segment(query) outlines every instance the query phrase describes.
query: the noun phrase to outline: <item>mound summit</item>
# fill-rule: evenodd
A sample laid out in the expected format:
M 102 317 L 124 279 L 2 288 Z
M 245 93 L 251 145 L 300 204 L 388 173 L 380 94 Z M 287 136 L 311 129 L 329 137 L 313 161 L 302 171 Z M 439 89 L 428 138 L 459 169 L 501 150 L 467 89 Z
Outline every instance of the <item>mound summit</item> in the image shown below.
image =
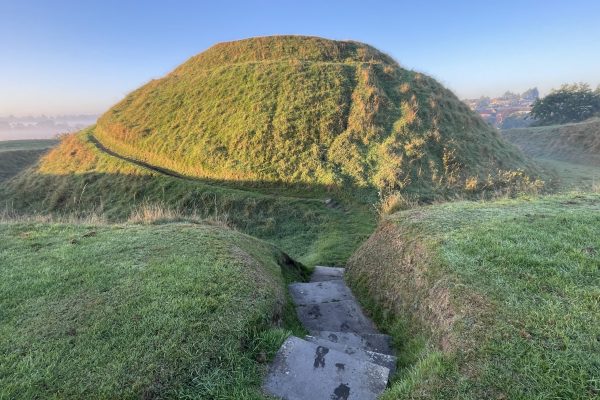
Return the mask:
M 528 164 L 520 152 L 501 138 L 450 91 L 428 76 L 402 68 L 391 58 L 371 46 L 353 41 L 338 41 L 302 36 L 274 36 L 254 38 L 218 44 L 190 59 L 163 78 L 151 81 L 128 95 L 100 118 L 92 134 L 103 146 L 125 156 L 188 176 L 226 181 L 266 182 L 317 185 L 326 187 L 435 190 L 441 188 L 464 186 L 467 181 L 476 182 L 501 170 L 528 169 Z

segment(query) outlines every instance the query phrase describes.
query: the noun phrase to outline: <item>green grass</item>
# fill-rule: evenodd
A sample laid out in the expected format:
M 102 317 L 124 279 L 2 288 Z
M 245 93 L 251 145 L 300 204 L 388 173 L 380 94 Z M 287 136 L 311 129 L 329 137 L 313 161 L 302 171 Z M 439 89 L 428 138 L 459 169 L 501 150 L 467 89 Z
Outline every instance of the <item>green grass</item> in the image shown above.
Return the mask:
M 600 194 L 571 194 L 490 202 L 460 202 L 418 208 L 392 215 L 349 261 L 349 280 L 382 325 L 395 335 L 401 356 L 399 372 L 383 399 L 425 398 L 430 399 L 591 399 L 600 396 L 600 291 Z
M 600 159 L 598 155 L 600 151 L 600 120 L 596 118 L 579 123 L 538 127 L 523 128 L 506 130 L 501 133 L 505 138 L 519 147 L 528 155 L 534 159 L 546 178 L 547 185 L 555 191 L 561 192 L 578 191 L 597 191 L 600 186 Z
M 242 234 L 217 227 L 197 224 L 129 225 L 44 224 L 22 222 L 0 224 L 0 399 L 77 398 L 120 398 L 261 399 L 260 386 L 266 366 L 264 357 L 271 358 L 285 337 L 298 326 L 285 303 L 285 281 L 302 279 L 303 270 L 271 245 Z M 275 327 L 281 319 L 289 326 Z
M 559 125 L 513 129 L 503 131 L 502 134 L 505 138 L 519 147 L 529 156 L 536 158 L 550 159 L 582 165 L 600 167 L 600 118 L 594 118 L 583 122 Z
M 204 180 L 173 178 L 111 156 L 98 150 L 87 138 L 87 130 L 77 135 L 68 137 L 44 158 L 36 170 L 19 176 L 0 188 L 0 200 L 9 211 L 21 214 L 51 214 L 60 217 L 72 215 L 82 217 L 97 214 L 111 222 L 126 221 L 141 208 L 151 205 L 173 211 L 182 218 L 189 217 L 210 218 L 225 222 L 239 230 L 274 243 L 293 257 L 308 265 L 323 264 L 342 265 L 356 248 L 374 229 L 376 220 L 371 204 L 337 200 L 339 205 L 330 208 L 324 201 L 333 194 L 297 193 L 297 189 L 275 188 L 250 188 L 240 185 L 238 189 L 232 185 Z
M 0 141 L 0 152 L 24 150 L 43 150 L 48 149 L 55 146 L 59 143 L 59 140 L 49 139 L 40 139 L 38 140 L 18 140 Z
M 589 164 L 574 163 L 547 158 L 536 158 L 535 161 L 541 168 L 547 171 L 547 176 L 552 176 L 548 183 L 558 191 L 565 192 L 575 191 L 596 192 L 600 189 L 600 166 L 596 166 Z
M 58 144 L 58 140 L 14 140 L 10 141 L 0 141 L 0 183 L 11 178 L 20 172 L 36 163 L 40 156 L 50 148 Z
M 349 41 L 336 41 L 304 36 L 271 36 L 218 44 L 187 61 L 165 77 L 151 82 L 134 91 L 100 118 L 93 134 L 102 144 L 118 153 L 189 176 L 255 186 L 302 186 L 308 191 L 335 190 L 355 198 L 359 196 L 356 191 L 366 190 L 370 192 L 402 190 L 428 198 L 451 191 L 464 191 L 468 178 L 486 179 L 502 170 L 525 169 L 529 175 L 537 172 L 515 147 L 508 144 L 452 93 L 430 77 L 402 68 L 388 56 L 365 44 Z

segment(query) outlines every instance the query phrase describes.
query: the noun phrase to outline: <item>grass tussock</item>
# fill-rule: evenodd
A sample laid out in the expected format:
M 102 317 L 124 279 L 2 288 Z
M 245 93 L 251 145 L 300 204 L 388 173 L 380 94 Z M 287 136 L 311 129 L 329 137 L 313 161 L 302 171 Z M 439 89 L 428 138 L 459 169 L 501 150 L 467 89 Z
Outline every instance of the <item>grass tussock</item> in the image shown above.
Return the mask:
M 400 358 L 399 372 L 383 399 L 476 399 L 550 398 L 588 399 L 597 397 L 600 392 L 599 342 L 598 288 L 600 283 L 600 197 L 596 194 L 575 193 L 545 197 L 527 196 L 490 202 L 457 202 L 420 207 L 394 214 L 384 219 L 379 228 L 349 260 L 347 270 L 350 283 L 382 326 L 394 335 Z

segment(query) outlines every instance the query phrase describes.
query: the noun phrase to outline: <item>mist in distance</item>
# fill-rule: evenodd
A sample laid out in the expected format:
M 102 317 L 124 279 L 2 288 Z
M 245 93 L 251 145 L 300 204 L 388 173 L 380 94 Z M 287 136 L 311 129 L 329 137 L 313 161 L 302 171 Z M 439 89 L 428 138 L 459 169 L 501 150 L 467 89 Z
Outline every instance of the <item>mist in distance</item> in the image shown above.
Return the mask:
M 0 141 L 5 140 L 45 139 L 54 138 L 61 134 L 77 131 L 94 124 L 99 115 L 91 114 L 79 114 L 81 115 L 41 116 L 0 116 Z

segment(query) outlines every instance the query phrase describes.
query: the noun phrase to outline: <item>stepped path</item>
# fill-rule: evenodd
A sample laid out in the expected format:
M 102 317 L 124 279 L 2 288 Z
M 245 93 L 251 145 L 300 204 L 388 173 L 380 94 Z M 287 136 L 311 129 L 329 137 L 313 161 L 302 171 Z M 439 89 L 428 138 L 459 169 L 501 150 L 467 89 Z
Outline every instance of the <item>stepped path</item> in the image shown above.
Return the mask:
M 289 337 L 280 348 L 270 368 L 263 387 L 267 393 L 278 398 L 288 400 L 364 400 L 375 399 L 385 390 L 390 375 L 395 369 L 396 359 L 393 355 L 390 336 L 379 333 L 371 320 L 364 315 L 360 306 L 343 280 L 344 268 L 316 267 L 309 283 L 294 283 L 289 286 L 289 290 L 296 307 L 298 317 L 310 334 L 304 338 Z

